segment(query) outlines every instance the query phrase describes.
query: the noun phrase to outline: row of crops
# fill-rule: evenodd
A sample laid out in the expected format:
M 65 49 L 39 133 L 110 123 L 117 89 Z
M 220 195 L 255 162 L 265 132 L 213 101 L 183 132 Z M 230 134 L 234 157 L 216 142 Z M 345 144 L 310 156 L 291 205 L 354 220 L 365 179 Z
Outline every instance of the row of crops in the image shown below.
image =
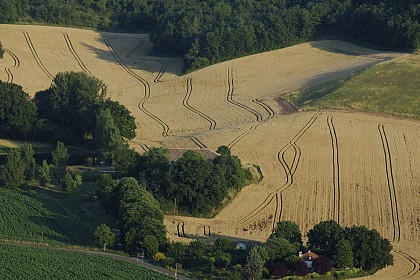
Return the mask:
M 173 278 L 138 266 L 132 263 L 120 260 L 116 260 L 99 256 L 89 255 L 73 252 L 43 248 L 25 247 L 13 245 L 0 245 L 0 258 L 1 262 L 0 269 L 0 278 L 5 279 L 146 279 L 152 279 L 161 280 Z
M 82 223 L 77 217 L 70 214 L 53 199 L 43 199 L 39 196 L 24 191 L 0 188 L 0 239 L 7 240 L 13 240 L 35 242 L 40 242 L 54 244 L 93 245 L 92 236 L 87 226 Z

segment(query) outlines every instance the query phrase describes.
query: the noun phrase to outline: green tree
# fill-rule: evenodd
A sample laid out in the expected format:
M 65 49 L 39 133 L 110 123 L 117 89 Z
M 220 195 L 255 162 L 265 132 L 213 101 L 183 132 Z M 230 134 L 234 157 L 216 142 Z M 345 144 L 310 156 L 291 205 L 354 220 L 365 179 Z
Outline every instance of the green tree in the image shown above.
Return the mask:
M 245 268 L 248 278 L 253 280 L 262 279 L 262 274 L 264 263 L 264 262 L 258 251 L 257 246 L 254 246 L 250 251 L 247 258 L 247 262 Z
M 43 160 L 38 172 L 38 177 L 41 184 L 45 186 L 47 184 L 51 182 L 50 169 L 50 167 L 46 160 Z
M 221 155 L 231 156 L 231 152 L 229 148 L 230 147 L 225 146 L 221 146 L 217 148 L 216 152 Z
M 69 193 L 71 193 L 75 192 L 76 189 L 82 185 L 82 178 L 80 175 L 76 174 L 66 173 L 60 183 L 63 190 L 64 190 Z
M 230 252 L 234 249 L 235 245 L 233 241 L 227 238 L 223 237 L 217 239 L 216 240 L 213 246 L 214 250 L 226 252 Z
M 17 137 L 27 137 L 36 119 L 37 113 L 35 104 L 29 99 L 29 95 L 21 89 L 22 87 L 12 83 L 5 83 L 0 80 L 0 136 Z
M 100 110 L 96 117 L 95 136 L 95 145 L 98 150 L 100 154 L 103 158 L 107 158 L 111 157 L 111 151 L 115 150 L 119 146 L 124 142 L 121 136 L 118 128 L 114 123 L 114 119 L 109 109 Z
M 94 233 L 94 236 L 97 243 L 101 246 L 102 246 L 102 250 L 105 252 L 108 245 L 112 246 L 115 242 L 115 233 L 111 231 L 111 229 L 105 224 L 100 224 L 96 229 Z
M 61 142 L 57 142 L 56 148 L 55 149 L 52 153 L 53 167 L 53 177 L 56 183 L 59 183 L 64 177 L 66 173 L 67 169 L 68 157 L 69 159 L 68 151 L 64 144 Z
M 124 139 L 129 140 L 133 139 L 136 135 L 136 129 L 137 127 L 135 122 L 135 118 L 131 115 L 129 110 L 118 102 L 110 100 L 111 99 L 107 99 L 99 104 L 99 111 L 106 110 L 107 108 L 110 112 L 113 118 L 115 126 L 119 129 L 120 134 Z
M 106 87 L 102 82 L 90 76 L 83 72 L 67 72 L 63 73 L 58 73 L 55 77 L 51 87 L 45 91 L 37 92 L 35 96 L 35 100 L 41 118 L 46 118 L 60 130 L 56 132 L 56 138 L 69 143 L 77 144 L 86 139 L 90 139 L 93 137 L 96 120 L 96 114 L 99 102 L 103 101 L 106 94 Z
M 26 143 L 19 149 L 21 149 L 21 153 L 22 161 L 25 167 L 25 171 L 24 172 L 27 179 L 33 179 L 35 175 L 35 168 L 36 164 L 35 163 L 34 152 L 32 146 L 32 145 Z
M 23 185 L 25 181 L 25 177 L 24 173 L 25 169 L 25 166 L 21 159 L 21 152 L 17 149 L 11 149 L 7 154 L 6 159 L 6 163 L 1 167 L 0 171 L 1 178 L 5 186 L 9 188 L 15 188 L 19 187 Z
M 291 264 L 295 262 L 299 259 L 298 254 L 299 249 L 297 243 L 291 243 L 287 240 L 283 238 L 279 237 L 269 237 L 267 241 L 264 246 L 267 251 L 269 260 L 274 261 L 281 261 L 286 263 Z
M 194 240 L 190 242 L 186 249 L 186 256 L 189 262 L 195 262 L 197 261 L 205 255 L 205 247 L 204 243 L 200 240 Z
M 303 242 L 302 241 L 301 233 L 298 225 L 295 223 L 291 221 L 281 221 L 277 223 L 277 227 L 276 227 L 270 237 L 283 238 L 287 240 L 291 243 L 294 243 L 299 245 L 297 246 L 302 246 Z
M 338 241 L 342 238 L 343 230 L 340 225 L 336 222 L 332 220 L 322 221 L 316 225 L 308 233 L 308 244 L 311 249 L 319 249 L 331 259 L 333 259 L 336 248 Z
M 334 261 L 336 267 L 340 269 L 349 268 L 353 267 L 353 259 L 352 244 L 348 241 L 344 239 L 340 239 L 338 243 L 336 249 Z
M 113 151 L 111 156 L 112 160 L 112 165 L 115 169 L 119 176 L 124 177 L 129 176 L 133 176 L 137 177 L 138 173 L 137 165 L 138 167 L 139 154 L 135 150 L 131 148 L 125 143 L 117 146 L 117 148 Z
M 155 236 L 149 235 L 144 238 L 144 246 L 146 250 L 146 252 L 149 256 L 153 256 L 158 252 L 159 244 L 159 243 Z
M 344 238 L 350 242 L 352 246 L 355 266 L 363 270 L 379 269 L 391 264 L 393 261 L 391 253 L 392 247 L 389 241 L 381 236 L 376 230 L 370 230 L 363 226 L 352 226 L 354 227 L 344 229 Z
M 99 199 L 101 199 L 105 200 L 110 196 L 111 192 L 115 189 L 116 185 L 116 182 L 115 182 L 110 174 L 101 174 L 99 178 L 97 180 L 95 184 L 95 193 Z

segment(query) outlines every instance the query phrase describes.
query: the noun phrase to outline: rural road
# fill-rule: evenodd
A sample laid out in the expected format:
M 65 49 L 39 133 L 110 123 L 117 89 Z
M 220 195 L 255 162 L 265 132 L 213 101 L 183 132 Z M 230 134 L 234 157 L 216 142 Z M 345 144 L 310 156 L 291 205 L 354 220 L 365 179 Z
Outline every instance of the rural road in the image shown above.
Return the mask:
M 49 249 L 80 253 L 85 254 L 101 256 L 108 258 L 130 262 L 142 267 L 149 269 L 168 276 L 174 277 L 174 279 L 188 280 L 189 278 L 178 274 L 175 278 L 174 276 L 174 272 L 170 270 L 166 269 L 162 267 L 150 264 L 151 263 L 144 262 L 136 258 L 124 256 L 108 253 L 97 251 L 90 251 L 77 249 L 65 248 L 46 246 L 42 245 L 30 244 L 24 244 L 8 242 L 0 242 L 0 244 L 7 245 L 17 246 L 30 247 L 47 248 Z

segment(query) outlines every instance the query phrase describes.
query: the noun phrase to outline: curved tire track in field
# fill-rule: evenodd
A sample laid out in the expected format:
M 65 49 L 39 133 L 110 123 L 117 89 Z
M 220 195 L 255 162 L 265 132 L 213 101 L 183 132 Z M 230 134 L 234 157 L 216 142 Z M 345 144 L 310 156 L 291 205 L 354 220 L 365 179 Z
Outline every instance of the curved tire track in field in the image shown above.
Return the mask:
M 201 149 L 206 149 L 207 147 L 204 143 L 200 141 L 197 137 L 193 136 L 188 136 L 188 138 L 192 141 Z
M 234 146 L 241 140 L 246 136 L 252 131 L 254 130 L 264 123 L 267 122 L 272 119 L 275 115 L 275 113 L 270 106 L 267 105 L 260 100 L 258 99 L 254 99 L 251 101 L 261 106 L 265 110 L 269 113 L 268 114 L 267 118 L 263 119 L 255 125 L 251 127 L 247 130 L 239 135 L 228 144 L 228 148 L 230 149 Z
M 333 218 L 339 225 L 340 221 L 340 179 L 339 156 L 339 152 L 337 136 L 335 128 L 333 121 L 333 116 L 327 116 L 327 123 L 329 130 L 331 138 L 332 152 L 332 161 L 333 193 L 334 203 L 333 214 Z
M 261 122 L 263 118 L 261 114 L 257 111 L 245 105 L 235 101 L 233 99 L 234 85 L 233 70 L 234 69 L 230 68 L 227 71 L 228 86 L 227 97 L 227 102 L 235 106 L 247 111 L 252 114 L 256 117 L 257 122 Z
M 92 77 L 95 77 L 88 69 L 83 62 L 75 50 L 68 34 L 64 33 L 63 32 L 63 36 L 66 42 L 66 44 L 69 50 L 79 65 L 80 67 L 84 72 Z
M 166 61 L 155 59 L 149 59 L 143 58 L 139 60 L 146 61 L 158 62 L 162 65 L 159 71 L 157 76 L 154 78 L 154 82 L 156 83 L 160 82 L 160 80 L 163 75 L 167 69 L 168 65 Z M 138 50 L 144 45 L 145 41 L 146 40 L 140 39 L 138 44 L 137 44 L 135 48 L 134 48 L 125 55 L 126 58 L 131 58 L 132 54 Z
M 386 169 L 387 182 L 388 186 L 390 201 L 392 220 L 394 230 L 393 233 L 393 242 L 400 242 L 401 232 L 399 218 L 397 199 L 392 167 L 392 162 L 389 145 L 385 129 L 383 124 L 379 124 L 378 127 L 382 143 L 384 153 L 384 157 Z
M 29 32 L 23 31 L 23 34 L 30 50 L 32 53 L 32 54 L 38 65 L 41 69 L 49 78 L 53 80 L 54 78 L 52 74 L 46 69 L 38 55 L 36 50 L 34 46 L 28 33 Z
M 162 126 L 163 129 L 162 136 L 167 137 L 168 135 L 169 130 L 169 126 L 163 121 L 158 117 L 146 109 L 144 105 L 147 100 L 150 96 L 151 92 L 149 83 L 143 78 L 135 73 L 125 64 L 112 47 L 112 46 L 109 41 L 110 40 L 105 39 L 104 41 L 109 50 L 116 60 L 121 67 L 129 74 L 135 79 L 143 85 L 144 89 L 144 98 L 139 102 L 138 107 L 144 113 L 155 121 Z
M 414 277 L 420 270 L 420 263 L 413 257 L 401 251 L 393 251 L 397 254 L 401 256 L 410 262 L 412 265 L 413 266 L 411 270 L 404 275 L 398 278 L 398 280 L 407 279 Z
M 9 68 L 5 68 L 5 71 L 7 75 L 7 83 L 13 83 L 14 78 L 12 73 Z
M 189 105 L 189 100 L 191 96 L 193 88 L 192 84 L 192 80 L 191 78 L 187 78 L 186 83 L 187 81 L 187 87 L 186 94 L 183 100 L 183 106 L 187 108 L 187 109 L 200 116 L 210 123 L 209 131 L 210 130 L 212 130 L 216 128 L 216 121 L 206 114 L 196 109 Z
M 272 193 L 266 197 L 267 198 L 250 213 L 237 221 L 240 223 L 244 223 L 248 221 L 254 217 L 262 211 L 275 199 L 276 202 L 274 215 L 273 216 L 273 229 L 278 219 L 281 220 L 282 215 L 283 197 L 282 192 L 286 190 L 293 184 L 294 180 L 294 175 L 297 169 L 300 160 L 301 154 L 301 149 L 295 144 L 314 123 L 322 112 L 322 111 L 313 115 L 310 119 L 294 137 L 278 152 L 277 157 L 280 164 L 285 172 L 286 176 L 286 182 L 280 187 Z M 285 158 L 285 154 L 289 149 L 293 149 L 294 153 L 294 156 L 291 164 L 289 165 Z
M 18 68 L 20 67 L 20 63 L 21 64 L 19 59 L 14 53 L 7 49 L 4 49 L 4 51 L 10 55 L 14 61 L 14 65 L 13 67 L 17 69 Z

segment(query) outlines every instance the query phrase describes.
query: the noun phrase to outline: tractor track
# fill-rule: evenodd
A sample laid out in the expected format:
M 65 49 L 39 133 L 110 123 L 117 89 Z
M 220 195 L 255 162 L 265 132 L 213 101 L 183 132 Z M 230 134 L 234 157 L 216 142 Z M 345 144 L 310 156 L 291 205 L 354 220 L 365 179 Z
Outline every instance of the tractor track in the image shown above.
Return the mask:
M 300 160 L 301 152 L 300 148 L 295 144 L 303 135 L 313 124 L 321 113 L 323 112 L 321 111 L 312 116 L 311 118 L 302 128 L 277 154 L 277 158 L 280 164 L 284 170 L 286 174 L 286 182 L 279 188 L 266 197 L 264 201 L 259 205 L 250 213 L 246 216 L 242 218 L 237 222 L 242 223 L 250 220 L 262 211 L 275 199 L 276 202 L 274 215 L 273 218 L 273 229 L 277 220 L 281 220 L 282 215 L 283 197 L 282 192 L 286 190 L 293 184 L 294 180 L 294 175 L 297 169 Z M 290 167 L 285 158 L 285 153 L 289 148 L 293 148 L 294 152 L 293 162 Z
M 386 171 L 387 181 L 389 193 L 391 208 L 392 221 L 394 230 L 393 233 L 393 242 L 400 242 L 401 233 L 398 208 L 395 185 L 392 167 L 392 162 L 389 145 L 385 129 L 383 124 L 379 124 L 378 127 L 382 143 L 384 154 L 384 158 L 386 167 Z
M 139 142 L 135 140 L 131 140 L 133 143 L 138 145 L 146 152 L 150 150 L 150 149 L 146 144 Z
M 80 67 L 84 72 L 92 77 L 94 77 L 94 76 L 85 65 L 75 50 L 68 34 L 64 33 L 63 32 L 63 36 L 66 42 L 68 48 Z
M 52 80 L 54 79 L 53 75 L 49 72 L 43 64 L 39 57 L 37 52 L 34 46 L 28 33 L 29 32 L 23 31 L 23 34 L 32 54 L 38 65 L 45 74 Z
M 411 270 L 407 273 L 404 275 L 398 278 L 398 280 L 401 279 L 406 279 L 414 277 L 420 270 L 420 263 L 413 257 L 401 251 L 393 251 L 397 254 L 408 260 L 413 266 Z
M 7 79 L 7 83 L 13 83 L 14 78 L 12 73 L 9 68 L 5 68 L 5 71 L 8 77 Z
M 327 123 L 329 130 L 331 138 L 332 152 L 332 164 L 333 186 L 333 193 L 334 203 L 333 214 L 333 218 L 339 225 L 340 221 L 340 177 L 339 156 L 339 152 L 337 136 L 336 130 L 333 121 L 333 116 L 327 116 Z
M 201 149 L 207 149 L 207 146 L 196 137 L 194 136 L 188 136 L 188 138 L 192 141 Z
M 215 129 L 217 124 L 216 121 L 209 116 L 202 112 L 194 108 L 190 105 L 189 104 L 189 100 L 191 96 L 193 89 L 192 80 L 191 78 L 187 78 L 186 83 L 187 81 L 186 86 L 187 84 L 186 94 L 183 100 L 183 106 L 187 108 L 189 110 L 200 116 L 210 123 L 209 131 Z
M 169 126 L 163 121 L 158 117 L 150 112 L 144 107 L 144 103 L 149 99 L 151 92 L 149 83 L 143 78 L 135 73 L 125 64 L 112 47 L 111 42 L 110 44 L 109 40 L 105 39 L 104 41 L 109 50 L 114 57 L 122 68 L 135 79 L 139 82 L 141 83 L 144 88 L 144 98 L 139 102 L 138 107 L 140 110 L 155 121 L 162 126 L 163 129 L 162 136 L 167 138 L 169 130 Z
M 234 146 L 241 140 L 251 132 L 257 128 L 264 123 L 270 120 L 275 116 L 275 112 L 267 105 L 260 100 L 258 99 L 253 99 L 252 102 L 253 102 L 264 108 L 268 113 L 268 114 L 267 118 L 263 119 L 257 123 L 258 124 L 252 126 L 247 130 L 239 135 L 228 144 L 228 148 L 230 149 Z
M 228 80 L 228 81 L 227 102 L 235 106 L 247 111 L 252 114 L 256 117 L 257 122 L 261 122 L 263 118 L 261 114 L 257 111 L 245 105 L 235 101 L 233 99 L 234 85 L 233 70 L 232 68 L 228 68 L 227 72 Z
M 168 65 L 166 61 L 154 59 L 150 59 L 142 58 L 139 60 L 146 61 L 158 62 L 162 65 L 159 71 L 157 76 L 154 79 L 154 83 L 158 83 L 163 75 L 167 69 Z M 137 44 L 135 48 L 134 48 L 125 55 L 126 58 L 131 58 L 132 54 L 138 50 L 144 45 L 145 41 L 142 39 L 140 39 L 138 44 Z
M 7 49 L 4 49 L 4 51 L 10 55 L 14 61 L 14 68 L 16 68 L 16 69 L 20 67 L 20 63 L 21 64 L 19 59 L 14 53 Z

